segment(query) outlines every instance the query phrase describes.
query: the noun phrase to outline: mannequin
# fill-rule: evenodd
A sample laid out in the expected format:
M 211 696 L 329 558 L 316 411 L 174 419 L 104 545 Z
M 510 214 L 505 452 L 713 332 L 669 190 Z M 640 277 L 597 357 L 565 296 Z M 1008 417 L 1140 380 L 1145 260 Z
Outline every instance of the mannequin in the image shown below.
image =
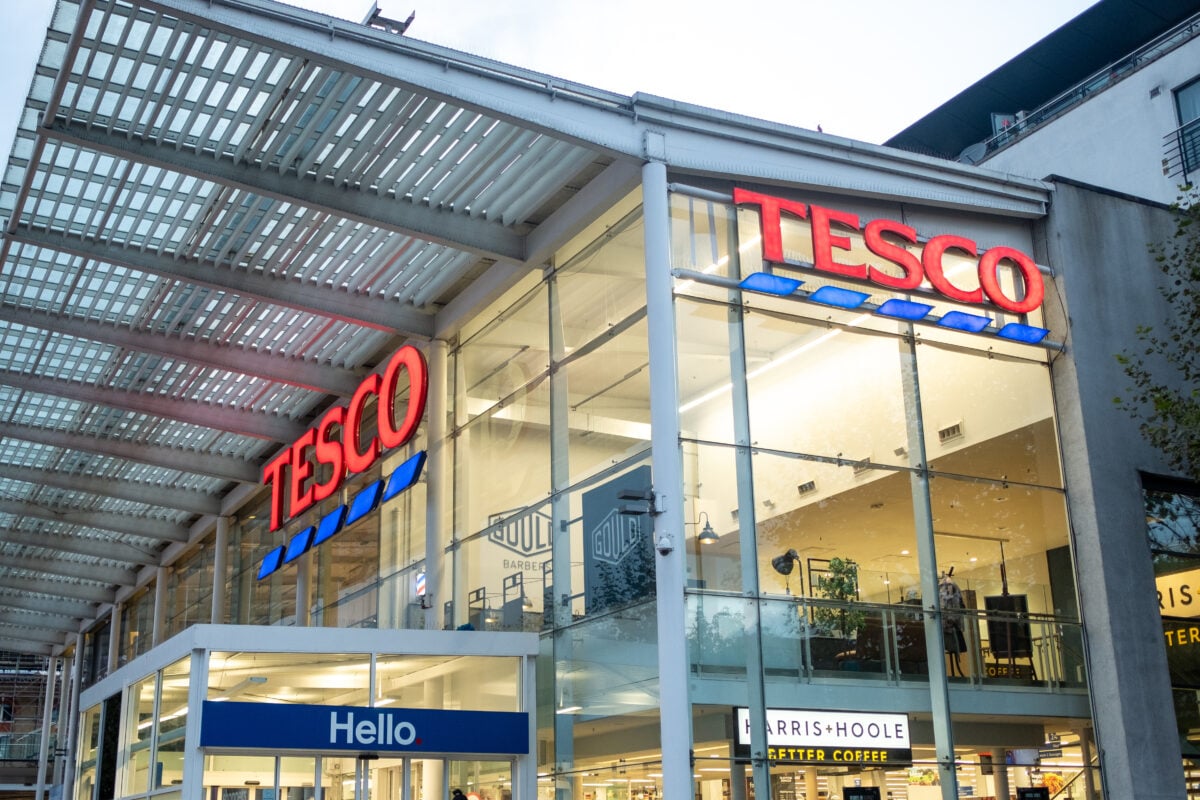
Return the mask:
M 959 656 L 967 649 L 963 632 L 961 615 L 943 613 L 943 633 L 945 652 L 950 655 L 949 661 L 951 674 L 955 676 L 964 676 Z M 953 567 L 948 571 L 942 573 L 939 582 L 939 600 L 943 612 L 954 612 L 964 608 L 963 594 L 953 579 Z

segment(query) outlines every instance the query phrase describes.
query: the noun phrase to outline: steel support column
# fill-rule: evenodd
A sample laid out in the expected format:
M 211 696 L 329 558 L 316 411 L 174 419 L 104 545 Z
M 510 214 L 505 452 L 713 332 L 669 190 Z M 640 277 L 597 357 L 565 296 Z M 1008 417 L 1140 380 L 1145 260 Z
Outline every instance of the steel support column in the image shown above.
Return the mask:
M 661 739 L 663 750 L 663 796 L 682 799 L 693 795 L 690 749 L 691 743 L 688 699 L 687 644 L 684 594 L 685 570 L 682 455 L 679 437 L 676 330 L 670 257 L 670 227 L 666 164 L 648 161 L 642 171 L 645 259 L 650 377 L 651 451 L 654 489 L 657 591 L 657 609 Z

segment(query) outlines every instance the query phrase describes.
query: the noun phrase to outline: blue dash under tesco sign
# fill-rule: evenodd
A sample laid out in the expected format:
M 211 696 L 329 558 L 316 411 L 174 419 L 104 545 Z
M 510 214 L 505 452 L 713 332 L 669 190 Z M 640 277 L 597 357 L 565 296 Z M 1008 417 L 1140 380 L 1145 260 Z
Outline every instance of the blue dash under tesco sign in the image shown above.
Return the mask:
M 384 453 L 410 442 L 424 414 L 428 390 L 428 366 L 422 353 L 408 344 L 395 353 L 381 373 L 372 373 L 359 384 L 348 404 L 332 408 L 315 425 L 263 468 L 263 483 L 271 487 L 270 531 L 278 530 L 286 521 L 333 495 L 342 486 L 347 476 L 368 471 Z M 286 545 L 275 548 L 264 557 L 256 577 L 263 579 L 375 509 L 379 505 L 416 484 L 425 463 L 426 453 L 421 451 L 399 466 L 389 477 L 379 479 L 360 490 L 353 499 L 292 536 Z M 376 430 L 364 439 L 364 416 L 370 400 L 375 399 Z M 402 407 L 397 396 L 405 387 L 402 376 L 407 375 L 407 400 Z
M 399 708 L 378 709 L 365 707 L 205 701 L 202 710 L 200 745 L 209 748 L 247 748 L 302 751 L 461 753 L 488 755 L 524 755 L 529 751 L 529 715 L 521 712 L 492 712 Z

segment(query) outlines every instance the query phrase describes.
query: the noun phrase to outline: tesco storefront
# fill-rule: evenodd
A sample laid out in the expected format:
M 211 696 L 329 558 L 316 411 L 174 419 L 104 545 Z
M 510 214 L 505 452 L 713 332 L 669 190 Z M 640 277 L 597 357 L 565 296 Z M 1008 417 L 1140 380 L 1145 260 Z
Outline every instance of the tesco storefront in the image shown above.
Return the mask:
M 483 799 L 647 800 L 663 796 L 664 776 L 682 762 L 700 800 L 746 800 L 766 783 L 778 800 L 824 797 L 935 798 L 953 778 L 962 797 L 995 797 L 1063 782 L 1080 798 L 1096 788 L 1091 719 L 1049 362 L 1059 347 L 1041 312 L 1049 279 L 1035 261 L 1032 223 L 943 211 L 902 198 L 868 199 L 710 180 L 701 186 L 659 183 L 647 183 L 602 213 L 552 258 L 553 268 L 524 275 L 447 341 L 406 345 L 265 468 L 261 494 L 174 566 L 168 597 L 189 580 L 229 592 L 224 619 L 203 619 L 202 603 L 172 602 L 163 624 L 176 636 L 151 651 L 139 645 L 136 597 L 121 627 L 125 666 L 84 692 L 76 797 L 108 780 L 115 797 L 157 795 L 246 800 L 359 797 L 441 798 L 454 786 Z M 781 719 L 828 721 L 847 730 L 833 745 L 772 739 Z M 679 740 L 661 735 L 668 716 Z

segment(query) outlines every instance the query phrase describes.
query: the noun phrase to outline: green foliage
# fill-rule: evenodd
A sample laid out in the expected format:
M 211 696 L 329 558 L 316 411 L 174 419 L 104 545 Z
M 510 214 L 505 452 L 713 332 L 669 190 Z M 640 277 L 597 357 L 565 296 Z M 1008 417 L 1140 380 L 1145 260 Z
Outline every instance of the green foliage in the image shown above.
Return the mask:
M 1114 397 L 1114 403 L 1123 408 L 1136 420 L 1145 439 L 1164 454 L 1172 468 L 1184 475 L 1200 480 L 1200 194 L 1194 186 L 1185 186 L 1181 198 L 1171 207 L 1177 221 L 1175 233 L 1168 241 L 1150 246 L 1149 250 L 1165 278 L 1160 292 L 1173 310 L 1170 319 L 1160 328 L 1142 325 L 1135 329 L 1140 348 L 1116 355 L 1131 383 L 1123 397 Z
M 849 604 L 858 598 L 858 564 L 852 560 L 834 557 L 830 560 L 827 570 L 817 574 L 815 582 L 815 593 L 820 597 Z M 827 625 L 843 636 L 848 637 L 864 624 L 865 616 L 864 612 L 845 606 L 837 608 L 814 608 L 814 619 L 817 623 Z

